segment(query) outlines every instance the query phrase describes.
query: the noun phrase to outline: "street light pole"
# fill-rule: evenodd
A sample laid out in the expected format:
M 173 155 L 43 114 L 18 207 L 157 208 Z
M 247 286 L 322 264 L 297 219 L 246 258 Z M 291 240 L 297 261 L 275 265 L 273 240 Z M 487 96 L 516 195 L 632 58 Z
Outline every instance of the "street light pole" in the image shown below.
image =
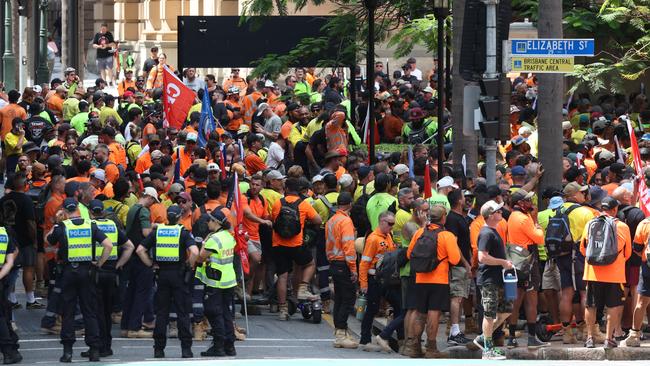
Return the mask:
M 40 19 L 39 42 L 39 56 L 38 58 L 39 62 L 36 73 L 36 81 L 38 85 L 49 82 L 50 73 L 49 69 L 47 65 L 47 14 L 48 0 L 41 0 L 39 3 Z
M 482 0 L 486 5 L 486 70 L 483 76 L 488 79 L 498 77 L 497 68 L 496 41 L 496 28 L 497 6 L 500 0 Z M 488 186 L 496 184 L 497 142 L 492 138 L 486 138 L 485 143 L 486 165 L 486 178 Z
M 12 11 L 11 0 L 5 0 L 4 9 L 5 13 L 4 24 L 4 42 L 3 65 L 3 79 L 6 89 L 10 90 L 16 88 L 16 62 L 13 50 L 12 38 L 13 34 L 12 27 Z
M 438 176 L 440 177 L 443 171 L 444 165 L 444 135 L 445 137 L 444 124 L 445 94 L 444 60 L 445 56 L 444 50 L 445 46 L 445 40 L 444 23 L 449 11 L 449 0 L 434 0 L 434 15 L 437 21 L 437 97 L 438 101 L 437 120 L 438 125 L 437 130 L 437 139 L 436 139 L 438 155 Z
M 375 134 L 374 111 L 374 57 L 375 49 L 374 45 L 375 39 L 375 12 L 377 5 L 377 0 L 364 0 L 364 4 L 368 12 L 368 28 L 366 66 L 366 91 L 368 94 L 368 102 L 367 119 L 369 135 L 367 143 L 369 148 L 369 160 L 370 164 L 374 164 L 376 160 L 375 147 Z

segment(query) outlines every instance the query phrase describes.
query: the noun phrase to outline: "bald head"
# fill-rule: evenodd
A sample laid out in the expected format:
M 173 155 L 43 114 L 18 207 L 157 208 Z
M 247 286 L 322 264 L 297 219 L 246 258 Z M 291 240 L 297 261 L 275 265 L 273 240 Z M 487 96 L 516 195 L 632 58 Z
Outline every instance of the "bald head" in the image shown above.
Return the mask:
M 628 191 L 626 188 L 622 187 L 617 187 L 613 192 L 611 196 L 623 204 L 627 205 L 631 205 L 632 203 L 632 192 Z

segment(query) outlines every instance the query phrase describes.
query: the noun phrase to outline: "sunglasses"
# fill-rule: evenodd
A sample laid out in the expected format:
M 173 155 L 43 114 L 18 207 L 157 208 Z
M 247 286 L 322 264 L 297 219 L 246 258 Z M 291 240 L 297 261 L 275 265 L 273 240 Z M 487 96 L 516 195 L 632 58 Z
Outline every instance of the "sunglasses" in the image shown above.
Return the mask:
M 395 221 L 390 222 L 388 221 L 384 221 L 388 226 L 392 226 L 391 227 L 395 225 Z
M 175 202 L 178 204 L 183 204 L 187 203 L 187 200 L 183 199 L 180 199 Z

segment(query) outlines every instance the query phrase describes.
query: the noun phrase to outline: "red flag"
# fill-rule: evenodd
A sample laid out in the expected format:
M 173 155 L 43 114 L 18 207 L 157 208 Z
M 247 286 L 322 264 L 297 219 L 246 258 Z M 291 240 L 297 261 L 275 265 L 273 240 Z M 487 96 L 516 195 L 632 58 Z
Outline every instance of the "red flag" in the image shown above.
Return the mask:
M 189 111 L 193 104 L 195 99 L 195 94 L 191 89 L 184 85 L 182 81 L 166 66 L 163 68 L 163 81 L 164 85 L 163 90 L 163 99 L 165 124 L 177 129 L 181 129 Z
M 641 162 L 642 162 L 636 137 L 632 126 L 630 121 L 628 119 L 627 123 L 628 131 L 630 136 L 632 153 L 634 160 L 634 165 L 637 177 L 641 177 L 636 181 L 638 182 L 639 204 L 640 208 L 646 216 L 650 216 L 650 193 L 647 186 L 645 181 L 644 176 L 643 168 Z
M 423 187 L 424 193 L 424 198 L 427 199 L 431 197 L 432 195 L 431 179 L 430 174 L 430 168 L 429 161 L 427 160 L 424 173 L 424 189 Z
M 235 238 L 237 243 L 236 248 L 241 260 L 241 264 L 245 274 L 249 274 L 250 270 L 250 265 L 248 260 L 247 249 L 248 246 L 246 238 L 246 233 L 243 227 L 243 222 L 244 214 L 240 197 L 241 195 L 239 187 L 238 177 L 237 173 L 234 173 L 233 180 L 233 201 L 232 210 L 236 219 Z

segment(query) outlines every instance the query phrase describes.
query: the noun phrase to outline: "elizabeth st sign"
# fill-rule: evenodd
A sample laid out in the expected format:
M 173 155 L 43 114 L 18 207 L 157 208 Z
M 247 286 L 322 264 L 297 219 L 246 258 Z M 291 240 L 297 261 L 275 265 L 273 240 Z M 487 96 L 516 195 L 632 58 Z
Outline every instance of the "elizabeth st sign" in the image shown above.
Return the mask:
M 504 63 L 505 68 L 513 72 L 556 73 L 568 73 L 573 71 L 574 60 L 574 56 L 594 56 L 595 43 L 593 39 L 511 39 L 503 42 L 507 42 L 504 48 L 508 50 L 507 58 Z

